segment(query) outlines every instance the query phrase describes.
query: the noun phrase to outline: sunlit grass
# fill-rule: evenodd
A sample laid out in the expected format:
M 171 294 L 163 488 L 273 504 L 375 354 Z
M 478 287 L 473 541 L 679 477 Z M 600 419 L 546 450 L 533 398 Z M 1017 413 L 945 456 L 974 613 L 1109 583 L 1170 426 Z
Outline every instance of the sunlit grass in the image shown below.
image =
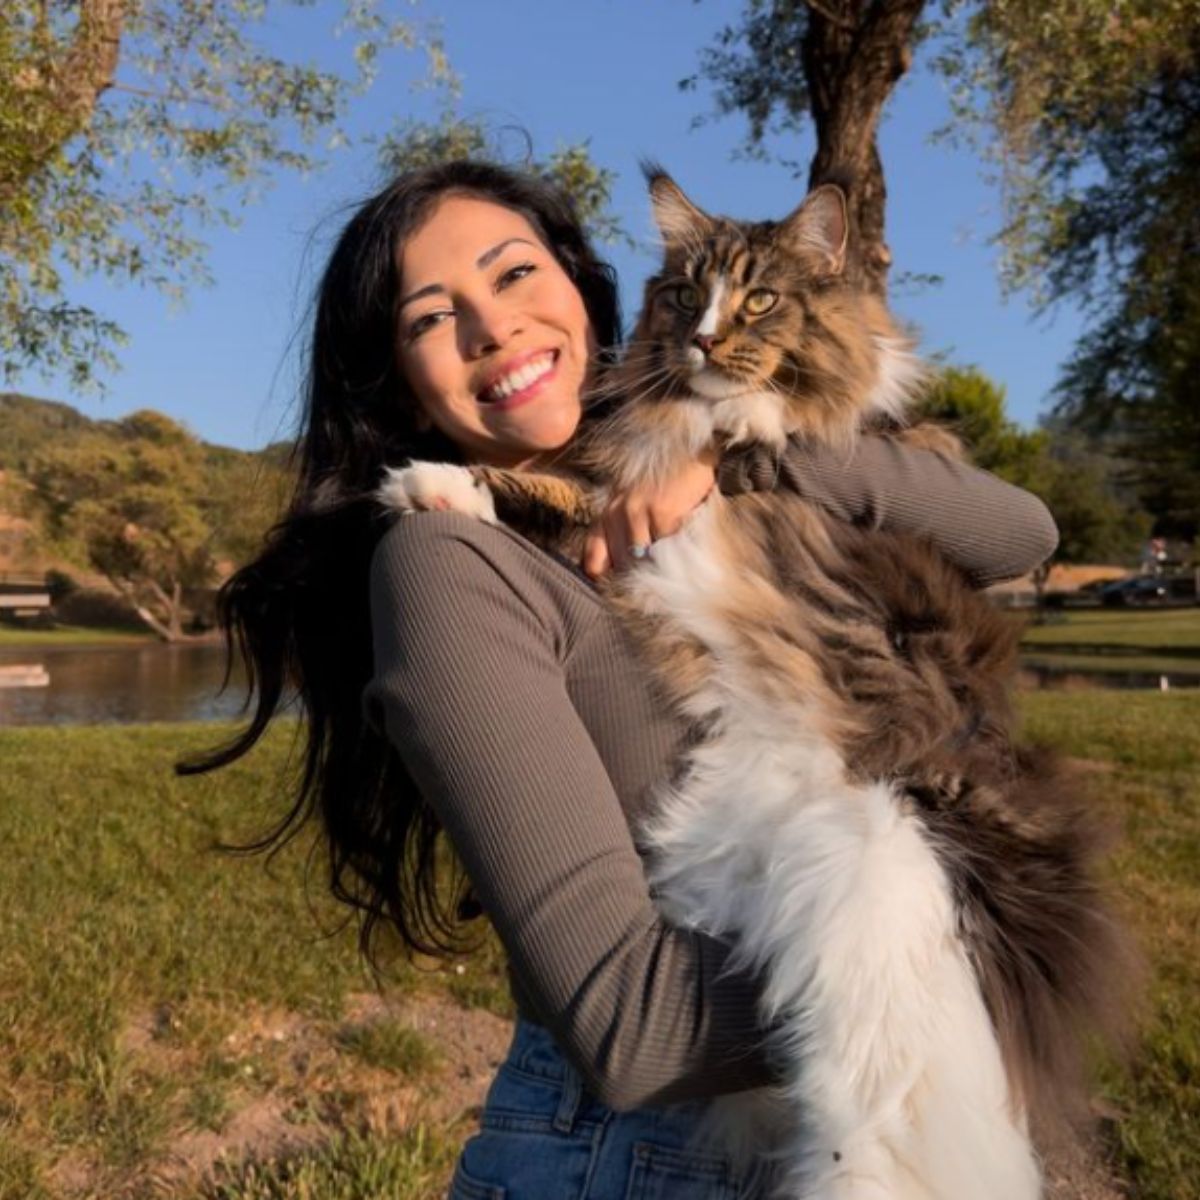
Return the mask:
M 1097 802 L 1114 808 L 1124 819 L 1126 839 L 1113 864 L 1117 886 L 1142 943 L 1151 968 L 1140 1039 L 1128 1068 L 1111 1067 L 1106 1078 L 1108 1097 L 1119 1116 L 1112 1127 L 1118 1161 L 1139 1200 L 1197 1200 L 1200 1196 L 1200 693 L 1073 692 L 1029 694 L 1022 701 L 1029 734 L 1111 769 L 1093 776 Z
M 248 1100 L 278 1100 L 292 1126 L 326 1130 L 318 1147 L 256 1162 L 231 1161 L 202 1190 L 170 1192 L 190 1200 L 331 1200 L 340 1198 L 439 1196 L 459 1134 L 432 1125 L 364 1134 L 355 1112 L 355 1079 L 382 1071 L 419 1092 L 441 1067 L 438 1047 L 394 1018 L 358 1003 L 373 987 L 344 914 L 327 899 L 321 859 L 304 835 L 273 859 L 232 857 L 213 846 L 259 833 L 287 804 L 289 727 L 283 725 L 248 761 L 208 778 L 179 781 L 169 769 L 175 757 L 220 739 L 227 726 L 149 726 L 0 730 L 0 834 L 7 851 L 0 863 L 0 1200 L 65 1200 L 74 1194 L 56 1184 L 62 1162 L 85 1162 L 97 1196 L 122 1195 L 185 1134 L 222 1132 Z M 1096 802 L 1117 809 L 1129 835 L 1114 864 L 1115 879 L 1154 967 L 1146 1024 L 1132 1066 L 1106 1075 L 1106 1096 L 1121 1116 L 1114 1128 L 1116 1161 L 1141 1200 L 1200 1200 L 1200 693 L 1028 693 L 1021 701 L 1028 732 L 1091 762 Z M 396 965 L 389 986 L 393 994 L 422 990 L 506 1010 L 505 974 L 493 939 L 458 970 Z M 329 1124 L 330 1105 L 341 1107 L 344 1128 Z M 313 1060 L 303 1075 L 295 1063 L 301 1054 Z
M 330 1062 L 325 1072 L 350 1077 L 367 1058 L 377 1070 L 395 1067 L 420 1076 L 437 1060 L 436 1049 L 387 1022 L 340 1039 L 348 999 L 373 993 L 376 983 L 359 956 L 354 925 L 331 899 L 309 831 L 272 858 L 229 855 L 216 845 L 258 835 L 286 808 L 291 777 L 285 761 L 293 730 L 283 725 L 248 760 L 209 777 L 179 780 L 170 769 L 177 756 L 212 744 L 227 727 L 165 726 L 0 730 L 0 835 L 7 850 L 0 862 L 0 1166 L 0 1200 L 38 1196 L 51 1165 L 66 1155 L 84 1158 L 102 1178 L 122 1178 L 164 1152 L 179 1129 L 221 1129 L 236 1095 L 263 1093 L 293 1080 L 286 1042 L 228 1040 L 249 1024 L 270 1027 L 278 1013 L 303 1022 Z M 461 990 L 466 980 L 492 1009 L 508 1006 L 503 966 L 493 938 L 479 952 L 459 968 L 389 964 L 388 993 Z
M 221 1171 L 217 1179 L 200 1191 L 188 1195 L 187 1200 L 383 1200 L 424 1200 L 442 1194 L 458 1145 L 440 1133 L 420 1126 L 398 1137 L 370 1137 L 348 1134 L 321 1148 L 273 1162 L 245 1164 Z
M 1200 606 L 1168 609 L 1142 609 L 1108 608 L 1051 612 L 1045 624 L 1028 626 L 1023 641 L 1032 646 L 1043 644 L 1145 648 L 1169 655 L 1172 651 L 1185 650 L 1200 651 Z
M 130 629 L 111 629 L 58 626 L 52 629 L 23 628 L 0 624 L 0 647 L 29 647 L 83 645 L 138 644 L 154 640 L 154 634 Z

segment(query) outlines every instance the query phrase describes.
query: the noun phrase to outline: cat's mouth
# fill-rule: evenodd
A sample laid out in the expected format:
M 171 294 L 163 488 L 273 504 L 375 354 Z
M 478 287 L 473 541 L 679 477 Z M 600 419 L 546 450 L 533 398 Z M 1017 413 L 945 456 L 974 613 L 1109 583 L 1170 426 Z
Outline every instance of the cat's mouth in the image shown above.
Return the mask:
M 734 376 L 709 364 L 700 369 L 691 371 L 688 377 L 688 384 L 693 393 L 705 399 L 724 400 L 750 394 L 758 390 L 752 378 Z

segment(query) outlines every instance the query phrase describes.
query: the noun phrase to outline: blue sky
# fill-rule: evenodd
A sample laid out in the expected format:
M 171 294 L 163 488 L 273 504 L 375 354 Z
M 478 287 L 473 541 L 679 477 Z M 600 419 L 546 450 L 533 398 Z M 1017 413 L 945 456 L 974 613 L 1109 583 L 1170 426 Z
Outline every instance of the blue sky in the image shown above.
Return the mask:
M 706 91 L 681 93 L 676 83 L 697 69 L 699 52 L 741 8 L 734 0 L 505 0 L 425 0 L 412 13 L 439 18 L 449 59 L 463 81 L 461 112 L 528 131 L 538 156 L 560 144 L 589 139 L 594 159 L 618 172 L 613 208 L 641 246 L 608 248 L 622 281 L 628 320 L 635 314 L 641 282 L 655 263 L 648 207 L 637 162 L 654 157 L 706 208 L 752 218 L 778 217 L 799 203 L 805 185 L 780 166 L 732 159 L 745 131 L 738 117 L 692 126 L 713 104 Z M 251 449 L 291 434 L 301 367 L 294 349 L 316 273 L 347 205 L 369 194 L 381 182 L 371 150 L 361 145 L 334 155 L 325 171 L 305 179 L 286 177 L 250 209 L 238 230 L 213 230 L 210 263 L 214 286 L 191 291 L 184 307 L 173 311 L 157 293 L 81 280 L 71 295 L 117 320 L 132 337 L 105 398 L 74 396 L 63 380 L 28 377 L 15 385 L 28 393 L 65 400 L 93 416 L 114 417 L 144 406 L 168 412 L 209 441 Z M 979 366 L 1007 388 L 1010 415 L 1028 425 L 1036 420 L 1081 327 L 1080 314 L 1065 307 L 1036 320 L 1022 296 L 1003 301 L 990 239 L 1000 223 L 999 197 L 975 154 L 929 141 L 949 117 L 944 87 L 919 60 L 890 103 L 880 137 L 889 191 L 888 228 L 896 269 L 940 274 L 943 285 L 893 299 L 897 312 L 920 329 L 922 349 Z M 437 98 L 411 88 L 424 67 L 417 55 L 390 57 L 374 88 L 354 109 L 352 133 L 383 133 L 401 116 L 435 117 Z M 270 37 L 277 50 L 326 61 L 349 50 L 329 40 L 340 6 L 324 1 L 312 13 L 276 14 Z M 788 156 L 808 161 L 811 142 L 783 146 Z

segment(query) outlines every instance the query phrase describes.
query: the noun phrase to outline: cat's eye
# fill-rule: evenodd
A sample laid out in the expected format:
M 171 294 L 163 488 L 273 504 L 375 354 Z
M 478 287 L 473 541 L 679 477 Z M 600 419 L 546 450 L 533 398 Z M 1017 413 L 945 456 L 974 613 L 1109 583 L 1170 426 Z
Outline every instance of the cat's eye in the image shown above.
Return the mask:
M 742 306 L 745 312 L 752 316 L 761 316 L 774 308 L 779 298 L 777 293 L 769 289 L 759 289 L 751 290 L 745 298 Z
M 698 290 L 693 286 L 685 284 L 675 289 L 674 299 L 679 308 L 685 311 L 694 311 L 700 307 L 700 296 Z

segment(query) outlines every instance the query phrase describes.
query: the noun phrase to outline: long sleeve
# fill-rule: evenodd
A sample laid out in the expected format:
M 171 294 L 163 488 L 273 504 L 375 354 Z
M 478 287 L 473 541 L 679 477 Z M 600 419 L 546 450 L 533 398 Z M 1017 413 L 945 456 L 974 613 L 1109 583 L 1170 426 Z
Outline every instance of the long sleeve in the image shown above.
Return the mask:
M 839 518 L 868 528 L 907 532 L 928 538 L 980 587 L 1025 574 L 1046 560 L 1057 546 L 1058 532 L 1050 513 L 1037 497 L 988 473 L 936 452 L 909 447 L 892 439 L 864 435 L 850 453 L 808 443 L 791 442 L 778 461 L 764 450 L 728 455 L 720 469 L 720 488 L 728 493 L 784 487 L 809 498 Z
M 383 537 L 372 564 L 371 591 L 376 673 L 364 699 L 440 819 L 509 955 L 511 967 L 535 1018 L 548 1026 L 595 1096 L 618 1109 L 738 1090 L 770 1082 L 758 1028 L 755 983 L 731 968 L 723 943 L 665 925 L 655 910 L 621 804 L 593 740 L 568 694 L 563 663 L 593 632 L 578 610 L 586 601 L 598 622 L 609 615 L 580 582 L 511 533 L 451 514 L 425 514 L 402 520 Z

